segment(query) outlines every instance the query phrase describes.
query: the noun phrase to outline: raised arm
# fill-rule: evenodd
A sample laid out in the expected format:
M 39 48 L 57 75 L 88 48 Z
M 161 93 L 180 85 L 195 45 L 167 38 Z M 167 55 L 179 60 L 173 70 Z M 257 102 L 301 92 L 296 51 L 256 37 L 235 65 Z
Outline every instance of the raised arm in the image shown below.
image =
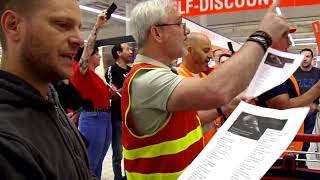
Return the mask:
M 235 53 L 230 59 L 228 63 L 225 64 L 212 73 L 206 78 L 202 79 L 194 78 L 187 78 L 182 81 L 179 84 L 172 93 L 167 103 L 167 107 L 168 111 L 173 112 L 177 111 L 204 110 L 219 107 L 226 104 L 247 87 L 264 55 L 264 50 L 259 43 L 249 41 L 243 45 L 239 52 Z M 270 35 L 272 37 L 272 41 L 279 41 L 283 34 L 289 32 L 289 27 L 284 17 L 278 15 L 273 11 L 277 5 L 277 3 L 270 8 L 268 12 L 264 17 L 259 26 L 258 30 L 263 31 Z
M 84 48 L 84 49 L 83 53 L 79 62 L 79 68 L 81 73 L 84 74 L 85 74 L 89 67 L 89 63 L 91 55 L 94 50 L 94 48 L 96 41 L 97 35 L 99 30 L 107 21 L 106 17 L 105 10 L 98 15 L 97 20 L 87 40 L 87 42 Z

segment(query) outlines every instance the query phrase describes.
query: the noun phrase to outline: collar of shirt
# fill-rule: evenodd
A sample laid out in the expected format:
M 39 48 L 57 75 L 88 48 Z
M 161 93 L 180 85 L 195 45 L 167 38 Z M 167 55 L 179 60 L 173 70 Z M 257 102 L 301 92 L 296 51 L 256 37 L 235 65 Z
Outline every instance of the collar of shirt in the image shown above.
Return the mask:
M 171 70 L 170 67 L 169 67 L 166 65 L 154 59 L 144 56 L 140 54 L 138 54 L 135 59 L 134 63 L 143 63 L 150 64 L 156 66 L 158 66 L 164 68 L 168 70 Z

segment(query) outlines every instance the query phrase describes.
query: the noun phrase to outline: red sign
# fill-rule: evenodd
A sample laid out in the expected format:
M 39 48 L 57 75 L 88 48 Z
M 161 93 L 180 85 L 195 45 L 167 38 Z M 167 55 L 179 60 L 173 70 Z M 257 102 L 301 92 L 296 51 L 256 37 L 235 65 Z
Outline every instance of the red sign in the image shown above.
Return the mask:
M 228 12 L 232 12 L 248 10 L 252 10 L 265 9 L 272 5 L 273 0 L 176 0 L 176 5 L 182 16 L 191 16 L 209 14 L 221 13 Z M 312 5 L 316 4 L 320 4 L 320 0 L 280 0 L 280 7 L 299 6 Z
M 312 23 L 312 25 L 313 29 L 317 44 L 319 52 L 320 54 L 320 21 L 316 21 Z

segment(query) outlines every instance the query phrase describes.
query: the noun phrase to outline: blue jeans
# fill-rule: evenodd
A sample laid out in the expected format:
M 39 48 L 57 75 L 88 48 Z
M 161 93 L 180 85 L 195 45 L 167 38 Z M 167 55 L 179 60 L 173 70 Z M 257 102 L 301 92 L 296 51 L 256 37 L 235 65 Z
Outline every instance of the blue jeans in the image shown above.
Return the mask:
M 101 179 L 102 164 L 109 147 L 111 141 L 112 135 L 112 127 L 111 123 L 110 112 L 81 112 L 79 122 L 79 129 L 80 131 L 88 141 L 89 144 L 88 149 L 88 155 L 90 168 L 99 179 Z
M 121 162 L 123 156 L 122 153 L 122 121 L 120 120 L 113 120 L 112 123 L 112 148 L 113 152 L 112 159 L 112 163 L 114 175 L 114 180 L 121 180 L 123 179 L 122 175 Z

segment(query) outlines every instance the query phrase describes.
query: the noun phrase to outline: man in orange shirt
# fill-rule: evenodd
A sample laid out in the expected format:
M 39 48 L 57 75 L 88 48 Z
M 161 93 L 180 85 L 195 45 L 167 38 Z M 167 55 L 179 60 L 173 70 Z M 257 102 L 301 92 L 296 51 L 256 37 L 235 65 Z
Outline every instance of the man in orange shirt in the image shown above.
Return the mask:
M 182 58 L 182 62 L 178 68 L 178 74 L 187 77 L 193 77 L 204 78 L 208 76 L 203 72 L 207 67 L 208 62 L 213 58 L 213 54 L 211 50 L 211 44 L 210 40 L 205 34 L 196 32 L 191 32 L 187 37 L 185 45 L 188 51 L 188 55 Z M 221 120 L 223 120 L 217 109 L 213 109 L 208 111 L 198 111 L 198 116 L 200 116 L 200 119 L 212 119 L 210 120 L 216 119 L 216 120 L 207 124 L 202 124 L 202 128 L 204 136 L 204 141 L 206 145 L 216 132 L 221 125 Z M 238 105 L 240 98 L 235 98 L 231 103 L 227 105 L 220 108 L 222 112 L 231 112 Z

